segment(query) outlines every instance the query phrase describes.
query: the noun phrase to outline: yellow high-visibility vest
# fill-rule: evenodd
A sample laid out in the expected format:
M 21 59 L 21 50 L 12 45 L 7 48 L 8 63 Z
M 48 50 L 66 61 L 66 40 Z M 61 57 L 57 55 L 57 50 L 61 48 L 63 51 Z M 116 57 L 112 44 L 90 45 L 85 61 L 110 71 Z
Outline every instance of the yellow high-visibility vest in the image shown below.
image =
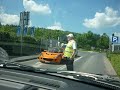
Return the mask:
M 71 57 L 74 50 L 73 51 L 73 46 L 74 40 L 70 41 L 69 41 L 65 49 L 64 54 L 65 57 L 69 57 L 70 58 Z

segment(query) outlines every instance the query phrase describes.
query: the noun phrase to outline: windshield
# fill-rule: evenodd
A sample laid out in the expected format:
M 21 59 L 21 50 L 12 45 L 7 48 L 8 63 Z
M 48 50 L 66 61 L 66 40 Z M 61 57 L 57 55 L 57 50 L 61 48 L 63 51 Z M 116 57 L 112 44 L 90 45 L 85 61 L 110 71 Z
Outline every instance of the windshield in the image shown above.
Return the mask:
M 48 52 L 55 53 L 63 53 L 63 49 L 61 48 L 53 47 L 55 48 L 50 48 L 49 47 Z
M 7 53 L 2 60 L 3 56 L 0 52 L 0 61 L 7 59 L 6 61 L 14 61 L 21 64 L 33 67 L 45 69 L 49 70 L 64 71 L 71 71 L 82 72 L 91 74 L 108 75 L 116 76 L 120 77 L 120 0 L 94 0 L 91 2 L 87 0 L 0 0 L 0 48 L 4 49 Z

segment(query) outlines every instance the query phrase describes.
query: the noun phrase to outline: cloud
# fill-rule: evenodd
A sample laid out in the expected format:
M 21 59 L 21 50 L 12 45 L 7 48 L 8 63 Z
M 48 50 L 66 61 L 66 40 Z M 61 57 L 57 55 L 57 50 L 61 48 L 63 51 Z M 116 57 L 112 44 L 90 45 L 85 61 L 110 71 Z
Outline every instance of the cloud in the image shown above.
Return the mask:
M 5 24 L 12 25 L 19 25 L 19 16 L 14 14 L 9 14 L 5 13 L 4 7 L 2 6 L 0 6 L 0 23 L 3 25 L 7 25 Z
M 0 23 L 3 25 L 7 25 L 5 24 L 12 25 L 19 25 L 19 23 L 20 17 L 18 15 L 5 13 L 4 10 L 4 9 L 1 5 L 0 7 Z M 31 19 L 29 22 L 29 25 L 27 26 L 31 27 L 32 25 Z
M 118 11 L 116 11 L 109 7 L 106 7 L 104 12 L 103 13 L 97 12 L 96 13 L 93 19 L 87 19 L 87 17 L 84 21 L 83 25 L 88 28 L 95 28 L 96 29 L 110 27 L 114 27 L 118 25 L 120 25 L 120 16 L 118 15 Z
M 19 16 L 17 15 L 15 15 L 3 13 L 4 14 L 0 14 L 0 21 L 2 25 L 7 25 L 5 24 L 12 25 L 19 25 Z M 31 27 L 32 25 L 32 23 L 30 19 L 28 27 Z
M 26 10 L 32 12 L 42 14 L 50 14 L 51 12 L 51 10 L 48 4 L 44 5 L 40 4 L 37 4 L 35 1 L 31 0 L 23 0 L 23 5 Z
M 17 15 L 9 14 L 5 13 L 1 13 L 3 14 L 0 14 L 0 21 L 2 25 L 7 25 L 5 24 L 12 25 L 19 25 L 19 21 L 20 17 Z M 32 23 L 30 19 L 28 27 L 31 27 L 32 25 Z
M 61 23 L 59 22 L 55 22 L 52 26 L 48 26 L 47 29 L 58 30 L 64 30 L 62 27 Z

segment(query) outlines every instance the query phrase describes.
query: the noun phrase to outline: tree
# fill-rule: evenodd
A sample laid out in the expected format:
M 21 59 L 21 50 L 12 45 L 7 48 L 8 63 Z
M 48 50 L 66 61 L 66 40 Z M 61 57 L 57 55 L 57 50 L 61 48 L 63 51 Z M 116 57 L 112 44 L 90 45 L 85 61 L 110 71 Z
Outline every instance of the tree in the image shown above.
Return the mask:
M 0 23 L 0 28 L 2 25 L 0 21 Z
M 106 33 L 103 33 L 103 34 L 97 42 L 97 46 L 102 49 L 108 49 L 109 47 L 109 38 Z
M 25 42 L 30 42 L 28 43 L 36 42 L 34 43 L 39 42 L 37 43 L 41 42 L 41 39 L 44 40 L 54 39 L 57 40 L 59 36 L 60 40 L 60 42 L 63 43 L 67 43 L 67 39 L 66 35 L 69 35 L 67 34 L 72 33 L 75 37 L 75 39 L 77 43 L 78 48 L 90 49 L 92 47 L 98 48 L 99 50 L 99 48 L 103 49 L 107 49 L 109 45 L 109 38 L 106 33 L 102 33 L 104 34 L 100 36 L 99 34 L 96 34 L 91 31 L 85 32 L 87 33 L 81 33 L 83 34 L 79 33 L 71 32 L 68 31 L 54 30 L 42 28 L 37 27 L 39 28 L 35 28 L 35 33 L 33 38 L 31 37 L 30 36 L 30 28 L 28 28 L 28 35 L 25 37 L 22 38 L 25 39 Z M 17 33 L 17 27 L 19 26 L 11 25 L 2 25 L 0 29 L 0 37 L 2 37 L 2 35 L 8 40 L 10 40 L 14 42 L 16 41 L 20 41 L 20 37 L 16 35 Z M 6 36 L 5 34 L 6 32 Z M 5 33 L 2 33 L 3 32 Z

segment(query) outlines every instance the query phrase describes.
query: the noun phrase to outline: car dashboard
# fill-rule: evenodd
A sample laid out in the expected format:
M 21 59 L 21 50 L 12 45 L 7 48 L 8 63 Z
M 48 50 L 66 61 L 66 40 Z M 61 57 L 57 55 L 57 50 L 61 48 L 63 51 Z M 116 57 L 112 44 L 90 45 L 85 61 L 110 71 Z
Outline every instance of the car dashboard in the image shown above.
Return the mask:
M 81 82 L 73 80 L 60 77 L 46 74 L 40 73 L 35 73 L 26 71 L 22 71 L 10 69 L 1 68 L 3 69 L 0 69 L 0 90 L 111 90 L 106 88 L 105 88 L 90 84 L 83 82 Z

